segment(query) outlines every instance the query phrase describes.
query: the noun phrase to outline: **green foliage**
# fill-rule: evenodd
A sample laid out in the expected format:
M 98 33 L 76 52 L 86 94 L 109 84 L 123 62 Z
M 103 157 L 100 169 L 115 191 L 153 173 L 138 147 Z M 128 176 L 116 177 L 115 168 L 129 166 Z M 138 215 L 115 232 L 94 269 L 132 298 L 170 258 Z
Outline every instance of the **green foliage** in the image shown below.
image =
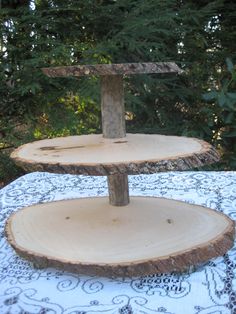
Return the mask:
M 9 153 L 4 152 L 0 151 L 0 189 L 4 183 L 5 184 L 6 184 L 13 180 L 15 178 L 20 176 L 24 174 L 24 171 L 15 165 L 9 158 Z
M 79 98 L 79 96 L 71 95 L 68 94 L 66 98 L 61 98 L 59 103 L 55 106 L 56 105 L 49 106 L 45 112 L 40 118 L 34 131 L 34 135 L 36 139 L 47 138 L 52 138 L 58 136 L 64 136 L 82 134 L 89 134 L 97 132 L 97 127 L 100 121 L 99 116 L 100 112 L 93 102 L 89 99 L 84 100 Z
M 231 59 L 227 58 L 226 61 L 226 70 L 222 74 L 219 83 L 218 87 L 204 94 L 203 93 L 203 98 L 211 104 L 212 110 L 207 112 L 215 117 L 212 125 L 211 126 L 214 133 L 215 134 L 214 139 L 215 144 L 221 149 L 223 155 L 223 159 L 227 164 L 227 169 L 236 169 L 236 70 Z
M 49 137 L 101 132 L 99 82 L 96 77 L 78 79 L 74 78 L 48 78 L 42 73 L 41 68 L 50 66 L 94 63 L 144 62 L 159 61 L 175 61 L 185 72 L 181 75 L 144 75 L 128 77 L 125 82 L 126 111 L 131 113 L 132 119 L 127 120 L 127 131 L 184 135 L 200 137 L 215 144 L 224 154 L 222 169 L 235 169 L 235 86 L 236 40 L 236 4 L 234 0 L 189 1 L 181 0 L 150 0 L 146 1 L 136 0 L 89 0 L 85 1 L 73 0 L 36 0 L 32 2 L 23 0 L 2 3 L 0 15 L 0 146 L 16 146 L 27 141 Z

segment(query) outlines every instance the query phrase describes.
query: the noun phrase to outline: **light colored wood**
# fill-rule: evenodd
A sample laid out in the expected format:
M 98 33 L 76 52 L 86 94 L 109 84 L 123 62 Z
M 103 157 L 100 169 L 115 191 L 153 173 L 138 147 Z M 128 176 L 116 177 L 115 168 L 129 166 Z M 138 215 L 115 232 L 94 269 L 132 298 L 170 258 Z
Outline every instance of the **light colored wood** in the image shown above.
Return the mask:
M 174 62 L 156 62 L 152 63 L 132 63 L 110 64 L 82 65 L 44 68 L 42 69 L 45 74 L 51 77 L 84 76 L 98 75 L 101 76 L 101 99 L 102 127 L 104 138 L 123 138 L 126 136 L 125 120 L 124 95 L 123 82 L 123 75 L 150 73 L 179 73 L 183 72 Z M 114 166 L 112 170 L 109 167 L 108 173 L 109 199 L 111 204 L 119 206 L 126 205 L 129 199 L 128 183 L 125 184 L 125 177 L 127 179 L 127 175 L 119 174 L 112 178 Z M 97 174 L 95 169 L 93 168 L 94 173 L 89 172 L 88 174 Z M 87 168 L 82 170 L 82 173 L 87 173 Z M 71 172 L 67 166 L 67 172 Z
M 63 138 L 48 139 L 23 145 L 14 151 L 11 156 L 18 165 L 22 167 L 27 171 L 45 171 L 61 173 L 96 175 L 154 173 L 159 171 L 178 170 L 185 170 L 219 161 L 219 155 L 215 149 L 209 144 L 201 140 L 192 138 L 172 136 L 136 134 L 127 134 L 126 138 L 116 139 L 106 139 L 101 135 L 92 135 L 74 136 Z
M 6 232 L 8 240 L 20 255 L 44 267 L 61 267 L 68 270 L 91 274 L 122 276 L 128 276 L 141 275 L 160 272 L 183 271 L 191 266 L 196 265 L 209 259 L 223 254 L 233 245 L 234 229 L 234 222 L 224 215 L 210 209 L 173 200 L 159 198 L 133 197 L 129 205 L 121 208 L 109 205 L 106 198 L 89 198 L 61 201 L 41 204 L 22 209 L 11 216 L 7 223 Z
M 91 274 L 118 276 L 135 276 L 161 272 L 182 271 L 209 259 L 224 254 L 233 244 L 235 230 L 234 222 L 224 215 L 206 208 L 166 199 L 135 197 L 129 204 L 128 174 L 151 173 L 169 170 L 185 170 L 218 161 L 219 156 L 216 150 L 206 142 L 197 139 L 172 136 L 133 134 L 125 135 L 124 96 L 122 75 L 144 73 L 179 73 L 183 72 L 173 63 L 131 63 L 133 64 L 88 65 L 42 69 L 44 73 L 51 77 L 68 76 L 101 75 L 101 86 L 103 135 L 78 136 L 40 141 L 24 145 L 12 153 L 12 158 L 27 171 L 48 171 L 62 173 L 97 175 L 108 175 L 109 202 L 104 198 L 71 200 L 42 204 L 26 208 L 14 214 L 8 221 L 6 227 L 7 238 L 18 253 L 42 267 L 51 266 Z
M 128 204 L 129 202 L 129 195 L 128 178 L 127 174 L 116 174 L 114 175 L 109 175 L 108 178 L 108 183 L 109 199 L 109 203 L 114 206 L 124 206 Z
M 102 122 L 103 136 L 106 138 L 121 138 L 126 136 L 125 121 L 124 100 L 124 96 L 123 81 L 122 76 L 103 76 L 101 79 L 101 100 Z
M 83 65 L 54 67 L 46 68 L 42 68 L 42 70 L 47 76 L 52 77 L 61 77 L 76 76 L 107 75 L 128 75 L 132 74 L 153 73 L 177 73 L 179 74 L 183 72 L 174 62 L 156 62 L 152 63 L 132 63 L 110 64 Z
M 103 137 L 111 139 L 120 138 L 124 138 L 126 135 L 125 119 L 124 102 L 124 96 L 123 79 L 121 75 L 117 76 L 113 76 L 101 76 L 101 101 L 102 123 Z M 129 202 L 129 194 L 128 179 L 127 174 L 118 174 L 114 175 L 109 175 L 107 179 L 108 181 L 109 201 L 111 205 L 118 206 L 126 206 Z

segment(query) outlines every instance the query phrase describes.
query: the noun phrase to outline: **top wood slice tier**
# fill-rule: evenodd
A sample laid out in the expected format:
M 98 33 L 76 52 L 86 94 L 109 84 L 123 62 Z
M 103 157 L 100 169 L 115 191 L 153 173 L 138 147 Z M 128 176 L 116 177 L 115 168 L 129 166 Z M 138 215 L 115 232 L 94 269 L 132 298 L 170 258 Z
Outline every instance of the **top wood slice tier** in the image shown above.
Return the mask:
M 18 165 L 22 167 L 27 171 L 47 171 L 51 172 L 92 175 L 135 174 L 146 174 L 170 170 L 185 170 L 196 167 L 215 162 L 219 160 L 219 156 L 216 150 L 208 143 L 198 139 L 192 138 L 174 136 L 137 134 L 127 134 L 126 137 L 118 139 L 107 139 L 100 135 L 91 135 L 73 136 L 42 140 L 23 145 L 14 151 L 11 156 Z
M 133 74 L 156 73 L 181 73 L 183 72 L 175 63 L 171 62 L 161 62 L 159 63 L 135 63 L 113 64 L 106 64 L 88 65 L 66 66 L 54 67 L 46 68 L 42 68 L 42 70 L 47 76 L 52 77 L 80 76 L 98 75 L 102 76 L 111 75 L 128 75 Z

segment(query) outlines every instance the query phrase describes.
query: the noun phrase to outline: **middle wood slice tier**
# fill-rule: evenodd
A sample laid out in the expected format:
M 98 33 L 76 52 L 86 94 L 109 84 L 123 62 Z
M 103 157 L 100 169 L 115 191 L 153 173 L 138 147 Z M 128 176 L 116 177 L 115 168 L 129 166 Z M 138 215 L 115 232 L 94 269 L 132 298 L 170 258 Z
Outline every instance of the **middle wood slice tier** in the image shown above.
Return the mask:
M 73 136 L 42 140 L 23 145 L 13 152 L 11 156 L 18 165 L 22 167 L 27 171 L 46 171 L 58 173 L 62 173 L 79 174 L 101 176 L 101 175 L 146 174 L 172 170 L 185 170 L 219 161 L 219 156 L 216 150 L 211 145 L 204 141 L 195 138 L 191 138 L 174 136 L 138 134 L 127 134 L 125 138 L 105 139 L 101 133 L 95 135 L 89 135 Z

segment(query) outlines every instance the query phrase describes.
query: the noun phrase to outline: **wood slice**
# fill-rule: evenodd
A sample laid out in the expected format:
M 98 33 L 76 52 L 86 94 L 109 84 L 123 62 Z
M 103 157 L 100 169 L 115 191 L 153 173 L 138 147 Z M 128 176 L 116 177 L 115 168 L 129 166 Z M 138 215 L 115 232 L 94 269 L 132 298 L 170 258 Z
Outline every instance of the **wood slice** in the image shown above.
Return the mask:
M 111 64 L 105 64 L 87 65 L 65 66 L 45 68 L 42 68 L 42 70 L 47 76 L 52 77 L 56 77 L 79 76 L 104 75 L 128 75 L 132 74 L 155 73 L 182 73 L 183 71 L 173 62 L 158 62 L 154 63 L 133 63 Z
M 62 138 L 47 139 L 23 145 L 14 151 L 11 156 L 18 165 L 22 167 L 27 171 L 44 171 L 62 173 L 94 175 L 133 174 L 138 174 L 142 173 L 147 174 L 170 170 L 185 170 L 196 167 L 215 162 L 219 160 L 219 156 L 216 150 L 209 144 L 199 139 L 173 136 L 136 134 L 127 134 L 126 137 L 118 139 L 106 139 L 101 135 L 91 135 L 73 136 Z
M 42 267 L 54 267 L 81 273 L 111 276 L 129 276 L 144 275 L 153 273 L 174 272 L 184 271 L 190 267 L 206 261 L 214 257 L 222 255 L 232 247 L 235 229 L 233 221 L 226 216 L 213 210 L 204 207 L 193 205 L 178 201 L 159 198 L 134 197 L 129 205 L 122 207 L 114 207 L 108 204 L 107 198 L 86 198 L 46 203 L 28 207 L 21 210 L 12 215 L 8 221 L 6 227 L 7 238 L 16 251 L 22 256 Z

